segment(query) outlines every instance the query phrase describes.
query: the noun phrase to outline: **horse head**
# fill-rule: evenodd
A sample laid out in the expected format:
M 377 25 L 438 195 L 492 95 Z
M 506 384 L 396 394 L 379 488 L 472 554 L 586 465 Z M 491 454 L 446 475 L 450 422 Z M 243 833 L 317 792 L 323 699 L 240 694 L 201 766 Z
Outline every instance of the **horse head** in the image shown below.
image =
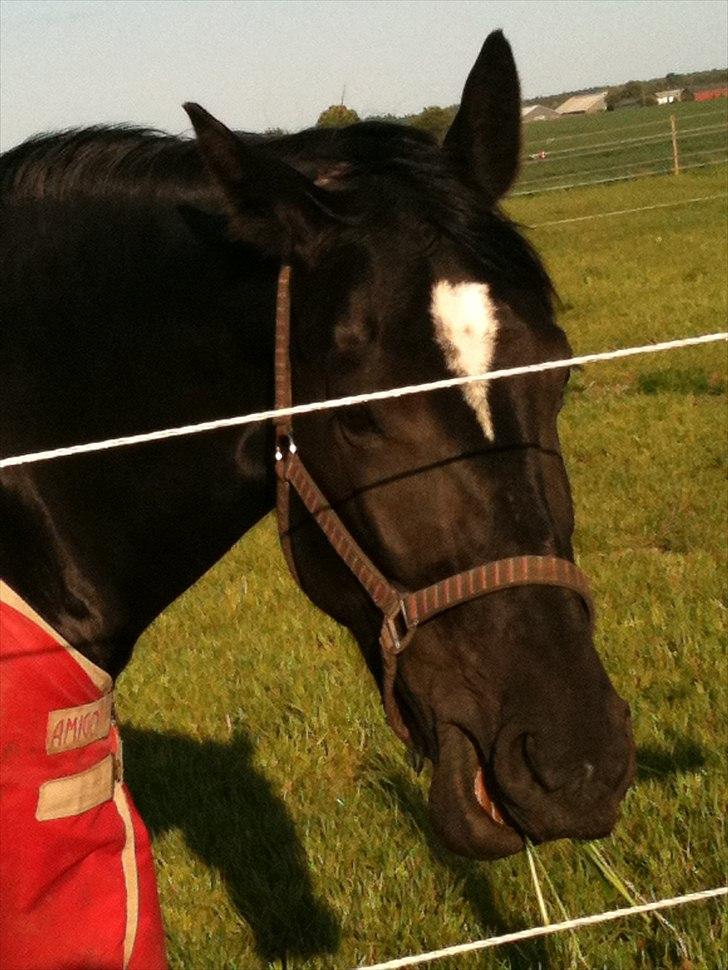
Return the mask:
M 238 137 L 196 105 L 187 106 L 206 165 L 219 190 L 232 237 L 292 264 L 291 376 L 296 403 L 567 357 L 570 345 L 553 318 L 551 283 L 535 252 L 497 205 L 516 177 L 520 150 L 520 95 L 511 49 L 500 32 L 489 35 L 465 85 L 460 107 L 442 146 L 416 130 L 367 122 L 315 135 L 317 150 L 298 157 L 286 156 L 285 141 L 269 146 Z M 413 743 L 434 765 L 430 797 L 431 822 L 446 845 L 458 852 L 490 859 L 519 850 L 524 840 L 601 837 L 611 830 L 635 767 L 628 708 L 614 690 L 594 648 L 590 618 L 579 595 L 563 587 L 526 585 L 461 603 L 422 624 L 399 661 L 395 696 Z M 553 371 L 314 414 L 295 420 L 296 445 L 316 481 L 364 552 L 400 588 L 416 590 L 481 563 L 525 554 L 572 559 L 573 507 L 556 425 L 565 387 L 564 370 Z M 377 643 L 382 617 L 302 507 L 293 503 L 292 549 L 299 581 L 315 604 L 352 630 L 379 684 L 383 670 Z

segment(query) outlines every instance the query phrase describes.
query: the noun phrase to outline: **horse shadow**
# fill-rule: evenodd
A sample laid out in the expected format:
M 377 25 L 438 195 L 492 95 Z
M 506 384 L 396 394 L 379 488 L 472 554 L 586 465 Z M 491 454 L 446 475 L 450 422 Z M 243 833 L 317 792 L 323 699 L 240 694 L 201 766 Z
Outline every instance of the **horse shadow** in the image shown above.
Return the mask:
M 454 874 L 462 888 L 462 893 L 485 936 L 512 932 L 515 928 L 512 912 L 506 919 L 500 913 L 491 886 L 491 879 L 485 872 L 485 866 L 455 855 L 447 850 L 439 843 L 430 827 L 427 806 L 418 786 L 402 772 L 379 763 L 369 775 L 369 786 L 377 792 L 387 804 L 395 803 L 402 819 L 406 820 L 416 834 L 426 842 L 431 859 L 436 866 Z M 547 970 L 551 965 L 544 941 L 538 939 L 498 949 L 499 965 L 515 970 Z
M 287 808 L 268 780 L 252 765 L 253 744 L 247 735 L 239 732 L 227 743 L 196 740 L 185 736 L 125 726 L 123 730 L 127 779 L 140 811 L 153 836 L 178 827 L 191 850 L 210 867 L 220 873 L 235 909 L 251 928 L 259 957 L 269 962 L 331 954 L 338 949 L 341 928 L 331 908 L 315 895 L 304 851 Z M 377 763 L 369 774 L 369 785 L 387 804 L 395 803 L 402 817 L 426 844 L 434 864 L 454 874 L 473 913 L 485 934 L 513 931 L 513 918 L 501 916 L 485 868 L 449 853 L 437 841 L 430 829 L 425 802 L 417 785 L 389 764 Z M 669 751 L 649 745 L 639 747 L 638 778 L 671 776 L 701 768 L 706 758 L 698 745 L 683 739 Z M 499 950 L 499 959 L 512 970 L 546 970 L 552 965 L 544 941 L 536 940 Z
M 227 743 L 196 740 L 185 736 L 125 726 L 123 730 L 126 778 L 141 814 L 153 836 L 178 827 L 192 852 L 221 875 L 235 909 L 251 928 L 258 956 L 269 963 L 279 960 L 284 967 L 290 958 L 305 958 L 337 951 L 341 927 L 330 907 L 315 895 L 304 851 L 285 803 L 274 791 L 269 781 L 252 765 L 253 744 L 245 733 L 238 733 Z
M 640 781 L 652 778 L 666 778 L 700 770 L 705 766 L 707 759 L 704 749 L 694 741 L 684 737 L 677 737 L 671 747 L 662 747 L 652 744 L 640 745 L 637 750 L 637 764 L 636 779 Z

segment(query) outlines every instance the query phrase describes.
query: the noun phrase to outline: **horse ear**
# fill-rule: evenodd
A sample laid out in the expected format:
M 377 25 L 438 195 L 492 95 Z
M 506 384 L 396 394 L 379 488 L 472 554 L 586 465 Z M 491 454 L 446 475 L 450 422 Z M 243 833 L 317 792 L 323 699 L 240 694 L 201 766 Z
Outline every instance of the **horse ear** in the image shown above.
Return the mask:
M 334 227 L 337 220 L 328 194 L 296 170 L 259 145 L 248 144 L 196 103 L 186 103 L 184 107 L 193 125 L 202 157 L 211 176 L 221 190 L 234 237 L 256 246 L 273 255 L 285 255 L 290 248 L 305 255 L 326 231 Z
M 488 36 L 466 82 L 459 109 L 445 138 L 443 146 L 463 181 L 467 182 L 480 193 L 485 192 L 493 202 L 502 197 L 513 183 L 519 168 L 521 132 L 520 86 L 511 47 L 499 29 Z

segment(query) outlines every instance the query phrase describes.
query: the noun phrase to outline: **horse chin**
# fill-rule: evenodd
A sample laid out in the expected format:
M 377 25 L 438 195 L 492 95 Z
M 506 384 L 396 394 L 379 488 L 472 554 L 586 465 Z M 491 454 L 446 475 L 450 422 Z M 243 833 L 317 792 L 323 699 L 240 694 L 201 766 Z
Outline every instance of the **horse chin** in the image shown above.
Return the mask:
M 499 801 L 487 764 L 473 740 L 455 725 L 449 724 L 439 729 L 439 755 L 433 771 L 429 802 L 430 818 L 434 831 L 447 848 L 458 854 L 485 860 L 492 860 L 519 852 L 524 847 L 524 839 L 508 818 Z

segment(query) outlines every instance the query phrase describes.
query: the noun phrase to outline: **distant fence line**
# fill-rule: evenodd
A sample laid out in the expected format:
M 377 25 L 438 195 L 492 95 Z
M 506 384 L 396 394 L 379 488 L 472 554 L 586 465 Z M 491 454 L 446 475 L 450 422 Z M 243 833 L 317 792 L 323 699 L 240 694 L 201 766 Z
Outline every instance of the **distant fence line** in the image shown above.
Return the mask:
M 644 144 L 671 138 L 671 132 L 669 126 L 667 131 L 632 139 L 613 140 L 592 145 L 561 149 L 549 152 L 545 159 L 535 158 L 524 159 L 526 164 L 539 165 L 549 161 L 558 161 L 568 154 L 572 157 L 579 157 L 603 153 L 602 148 L 613 148 L 624 145 Z M 713 133 L 727 130 L 727 126 L 723 124 L 714 124 L 695 128 L 680 129 L 680 138 L 694 137 L 697 133 Z
M 560 133 L 546 138 L 546 131 L 543 138 L 534 139 L 532 143 L 548 141 L 549 145 L 555 141 L 562 141 L 602 134 L 611 134 L 626 131 L 634 131 L 649 127 L 664 125 L 670 121 L 664 117 L 651 121 L 633 125 L 627 125 L 611 128 L 609 127 L 570 133 Z M 707 111 L 700 111 L 698 116 L 700 120 L 711 116 L 728 114 L 728 102 L 724 108 Z M 555 125 L 554 130 L 558 130 L 558 119 L 546 123 Z M 528 139 L 525 146 L 529 144 Z
M 647 176 L 667 174 L 728 162 L 728 111 L 703 112 L 699 117 L 682 115 L 681 119 L 692 123 L 690 127 L 679 128 L 675 113 L 652 122 L 629 128 L 663 125 L 663 131 L 651 131 L 638 137 L 618 138 L 553 149 L 546 143 L 540 151 L 531 153 L 523 162 L 522 176 L 513 195 L 523 195 L 591 185 L 598 185 Z M 720 114 L 725 120 L 704 125 L 695 123 L 703 120 L 708 114 Z M 579 133 L 584 138 L 609 130 L 603 128 Z
M 661 163 L 674 164 L 674 157 L 671 153 L 669 156 L 664 155 L 647 159 L 641 159 L 632 165 L 653 165 Z M 717 151 L 723 150 L 721 145 L 717 148 L 708 148 L 686 153 L 680 153 L 680 160 L 691 158 L 701 155 L 713 154 Z M 539 184 L 580 174 L 584 171 L 570 171 L 546 176 L 538 180 Z M 593 174 L 616 170 L 625 168 L 625 161 L 607 166 L 601 166 L 597 168 L 588 168 L 588 173 Z M 520 184 L 528 184 L 529 180 L 525 180 Z M 728 145 L 725 150 L 728 152 Z
M 543 176 L 543 178 L 533 181 L 539 184 L 550 182 L 559 179 L 563 179 L 575 175 L 583 174 L 584 170 L 580 171 L 561 172 L 557 174 Z M 587 169 L 589 174 L 596 174 L 625 168 L 625 163 L 624 161 L 610 165 Z M 639 163 L 635 162 L 634 165 L 653 165 L 663 163 L 670 163 L 672 160 L 671 156 L 662 155 L 658 157 L 651 157 L 648 159 L 642 159 Z M 524 180 L 521 184 L 527 185 L 532 180 Z M 688 157 L 684 155 L 680 157 Z
M 514 197 L 539 194 L 545 192 L 570 189 L 570 188 L 603 185 L 611 183 L 636 179 L 648 176 L 674 174 L 672 167 L 663 169 L 654 169 L 647 171 L 631 171 L 609 178 L 595 179 L 548 186 L 538 183 L 534 180 L 532 187 L 527 187 L 515 192 L 510 193 L 510 197 Z M 680 165 L 680 171 L 723 164 L 728 162 L 728 157 L 705 162 Z M 529 181 L 519 183 L 523 186 L 529 186 Z M 640 163 L 633 163 L 633 168 Z

